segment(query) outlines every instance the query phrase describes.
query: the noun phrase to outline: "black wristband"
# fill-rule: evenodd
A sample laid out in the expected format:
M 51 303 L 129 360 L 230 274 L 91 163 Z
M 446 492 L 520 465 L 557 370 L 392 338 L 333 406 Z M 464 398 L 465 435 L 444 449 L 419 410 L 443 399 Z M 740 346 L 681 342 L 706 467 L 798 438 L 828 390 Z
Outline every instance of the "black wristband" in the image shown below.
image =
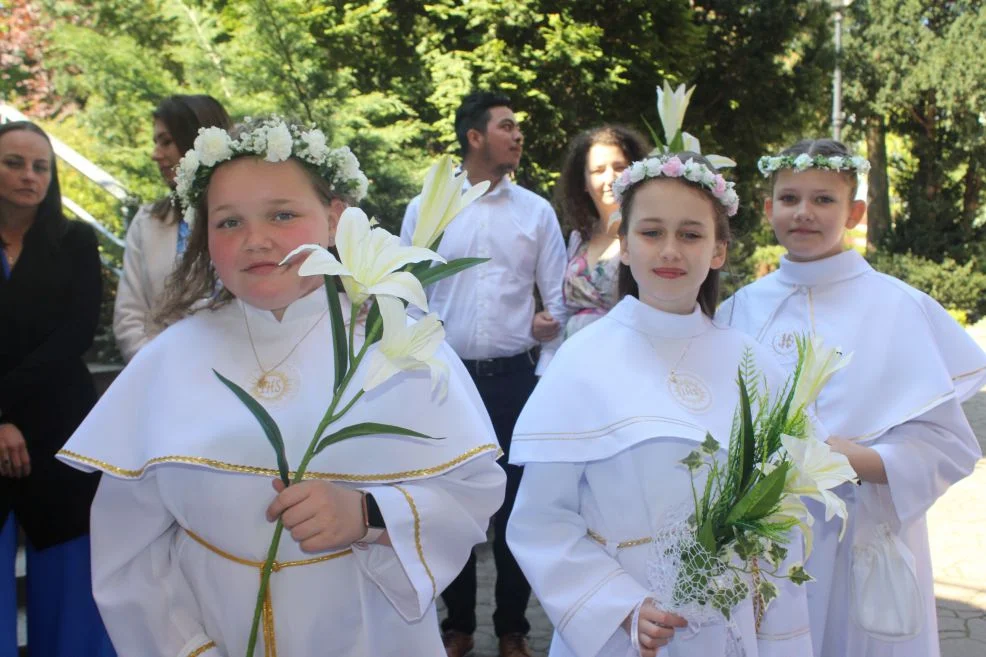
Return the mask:
M 367 523 L 370 528 L 378 529 L 382 529 L 386 528 L 385 522 L 382 514 L 372 494 L 367 493 L 365 497 L 367 513 Z

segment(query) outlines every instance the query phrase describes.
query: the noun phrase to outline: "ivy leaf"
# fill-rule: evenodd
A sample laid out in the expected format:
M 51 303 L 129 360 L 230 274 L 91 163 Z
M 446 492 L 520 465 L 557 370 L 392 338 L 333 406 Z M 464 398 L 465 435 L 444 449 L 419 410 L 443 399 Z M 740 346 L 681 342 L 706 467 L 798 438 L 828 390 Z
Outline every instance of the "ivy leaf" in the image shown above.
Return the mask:
M 693 472 L 706 463 L 701 451 L 695 450 L 690 453 L 686 458 L 681 460 L 680 463 L 686 466 L 688 470 Z
M 779 592 L 777 587 L 771 580 L 764 576 L 759 579 L 758 592 L 762 598 L 764 603 L 764 609 L 766 609 L 770 602 L 778 597 Z
M 720 443 L 714 439 L 711 433 L 707 433 L 706 437 L 701 446 L 702 451 L 711 456 L 715 455 L 721 448 Z
M 782 563 L 787 556 L 789 550 L 776 542 L 772 542 L 768 550 L 767 555 L 769 560 L 773 565 L 778 566 Z
M 815 580 L 812 576 L 805 571 L 803 565 L 792 565 L 788 572 L 788 578 L 795 584 L 799 585 Z

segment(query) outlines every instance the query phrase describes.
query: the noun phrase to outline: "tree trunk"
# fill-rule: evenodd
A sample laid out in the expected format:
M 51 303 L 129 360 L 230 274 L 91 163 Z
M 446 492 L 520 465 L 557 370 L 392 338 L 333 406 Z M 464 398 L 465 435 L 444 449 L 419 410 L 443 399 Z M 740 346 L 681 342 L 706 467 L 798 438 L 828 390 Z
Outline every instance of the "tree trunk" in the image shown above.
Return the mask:
M 886 127 L 883 115 L 872 117 L 867 123 L 867 152 L 871 165 L 868 177 L 867 243 L 869 251 L 880 247 L 882 241 L 891 224 L 888 174 L 887 170 Z
M 967 235 L 971 236 L 973 232 L 973 227 L 980 208 L 980 199 L 983 183 L 983 178 L 978 157 L 980 150 L 970 153 L 966 172 L 964 179 L 963 208 L 962 212 L 963 228 Z

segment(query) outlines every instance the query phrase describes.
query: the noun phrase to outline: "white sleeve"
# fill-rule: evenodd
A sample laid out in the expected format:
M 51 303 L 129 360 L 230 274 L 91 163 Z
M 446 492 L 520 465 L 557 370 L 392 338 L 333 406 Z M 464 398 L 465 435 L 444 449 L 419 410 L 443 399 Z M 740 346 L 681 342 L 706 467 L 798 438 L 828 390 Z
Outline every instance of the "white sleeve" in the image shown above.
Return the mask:
M 778 597 L 766 608 L 757 633 L 758 657 L 812 657 L 812 648 L 806 588 L 810 583 L 798 585 L 786 579 L 771 579 L 778 589 Z M 779 573 L 786 574 L 791 565 L 804 563 L 803 537 L 798 529 L 791 533 L 787 556 L 778 569 Z
M 114 307 L 113 328 L 116 343 L 125 361 L 129 362 L 137 352 L 148 341 L 146 323 L 151 307 L 150 291 L 145 288 L 144 282 L 146 278 L 143 234 L 145 221 L 152 220 L 149 215 L 150 206 L 143 206 L 133 220 L 127 232 L 122 271 L 118 285 Z
M 585 520 L 580 514 L 579 491 L 586 465 L 575 463 L 527 463 L 507 529 L 508 545 L 528 579 L 539 601 L 567 646 L 578 657 L 596 657 L 604 648 L 612 655 L 611 648 L 630 647 L 629 637 L 620 625 L 638 604 L 648 596 L 648 591 L 632 576 L 599 544 L 588 538 Z
M 924 515 L 934 502 L 953 484 L 969 475 L 982 455 L 979 444 L 958 400 L 951 399 L 918 417 L 895 427 L 879 438 L 872 446 L 881 456 L 888 478 L 888 485 L 875 485 L 879 492 L 889 486 L 889 492 L 897 518 L 902 525 Z
M 564 328 L 568 314 L 563 295 L 563 282 L 568 262 L 565 245 L 557 217 L 550 205 L 545 202 L 540 220 L 538 245 L 539 249 L 535 273 L 536 283 L 545 307 L 562 328 L 558 336 L 549 342 L 543 343 L 539 360 L 535 374 L 542 375 L 563 340 Z
M 362 572 L 375 583 L 407 622 L 416 622 L 422 618 L 436 598 L 461 571 L 474 545 L 484 541 L 490 519 L 503 502 L 507 475 L 491 457 L 482 456 L 440 476 L 393 485 L 368 486 L 361 489 L 373 495 L 383 515 L 392 547 L 376 544 L 353 551 Z
M 155 473 L 151 471 L 138 480 L 123 480 L 107 475 L 103 475 L 91 509 L 92 577 L 94 597 L 117 654 L 147 657 L 217 657 L 222 654 L 205 632 L 201 620 L 201 613 L 193 593 L 174 557 L 173 546 L 178 525 L 160 498 Z

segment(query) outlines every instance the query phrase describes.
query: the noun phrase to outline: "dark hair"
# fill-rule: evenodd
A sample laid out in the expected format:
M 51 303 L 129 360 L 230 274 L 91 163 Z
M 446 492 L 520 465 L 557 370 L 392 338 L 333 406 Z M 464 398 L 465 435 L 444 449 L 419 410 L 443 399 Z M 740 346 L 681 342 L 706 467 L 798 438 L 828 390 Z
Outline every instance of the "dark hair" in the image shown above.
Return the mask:
M 68 228 L 68 221 L 64 215 L 56 160 L 50 139 L 43 129 L 29 121 L 14 121 L 0 125 L 0 138 L 9 133 L 17 131 L 24 131 L 31 132 L 40 136 L 48 143 L 51 153 L 50 170 L 50 181 L 46 194 L 39 205 L 35 221 L 40 222 L 44 229 L 45 234 L 51 244 L 57 244 Z
M 677 178 L 656 178 L 658 180 L 667 180 L 686 185 L 703 194 L 710 202 L 714 211 L 714 236 L 716 241 L 730 242 L 729 218 L 726 207 L 706 188 L 683 177 Z M 710 318 L 714 317 L 719 295 L 719 269 L 710 269 L 698 292 L 697 301 L 703 313 Z M 619 229 L 619 235 L 625 239 L 628 235 L 631 212 L 636 193 L 646 183 L 654 178 L 645 178 L 641 182 L 631 185 L 623 195 L 620 208 L 622 218 Z M 621 263 L 619 267 L 618 294 L 620 298 L 630 295 L 639 299 L 639 288 L 628 265 Z M 711 172 L 717 169 L 701 154 L 686 151 L 669 155 L 677 156 L 684 163 L 692 160 L 707 167 Z
M 641 160 L 646 156 L 649 149 L 646 139 L 636 131 L 621 125 L 604 125 L 580 133 L 570 144 L 559 182 L 555 189 L 555 202 L 559 209 L 563 224 L 571 230 L 578 231 L 584 241 L 589 240 L 599 219 L 598 211 L 586 187 L 585 176 L 588 154 L 593 146 L 599 144 L 619 147 L 628 163 Z
M 199 129 L 214 126 L 229 130 L 231 126 L 229 115 L 221 103 L 209 95 L 199 94 L 197 95 L 174 95 L 164 98 L 152 113 L 153 118 L 162 122 L 168 131 L 180 154 L 183 155 L 192 148 Z M 166 196 L 153 203 L 151 215 L 162 221 L 167 220 L 171 206 L 170 196 Z
M 835 157 L 836 156 L 849 158 L 853 155 L 842 142 L 831 139 L 822 138 L 820 139 L 808 139 L 802 140 L 782 151 L 779 156 L 789 156 L 796 157 L 802 154 L 813 156 Z M 850 201 L 855 199 L 858 188 L 858 177 L 855 171 L 844 171 L 842 172 L 833 172 L 842 176 L 850 186 Z M 777 172 L 774 172 L 771 177 L 771 189 L 776 182 Z
M 456 112 L 454 124 L 456 136 L 460 146 L 461 157 L 468 155 L 469 150 L 468 131 L 474 129 L 485 135 L 487 125 L 490 119 L 490 109 L 496 107 L 511 107 L 512 103 L 509 97 L 501 93 L 489 91 L 475 91 L 465 96 Z

